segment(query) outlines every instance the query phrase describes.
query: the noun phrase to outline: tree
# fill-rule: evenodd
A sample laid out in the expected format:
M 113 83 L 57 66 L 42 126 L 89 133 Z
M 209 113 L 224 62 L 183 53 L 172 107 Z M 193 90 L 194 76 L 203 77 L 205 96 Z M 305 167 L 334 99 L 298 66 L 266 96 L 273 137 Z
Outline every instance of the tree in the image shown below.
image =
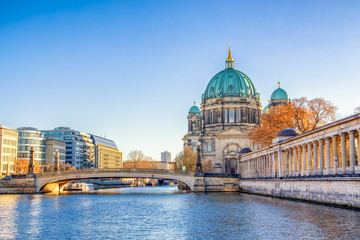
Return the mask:
M 192 147 L 188 146 L 185 146 L 183 150 L 175 157 L 176 167 L 176 169 L 181 170 L 184 165 L 186 171 L 194 171 L 196 170 L 196 166 L 197 160 L 196 152 L 193 152 Z
M 26 174 L 28 172 L 29 162 L 25 159 L 17 159 L 16 162 L 16 174 Z
M 331 121 L 335 120 L 335 115 L 337 108 L 331 102 L 321 98 L 317 98 L 310 100 L 304 97 L 297 99 L 293 99 L 291 103 L 284 104 L 273 106 L 269 108 L 269 113 L 263 115 L 261 126 L 259 126 L 254 129 L 250 129 L 250 138 L 254 143 L 262 146 L 266 146 L 271 144 L 274 137 L 282 130 L 286 128 L 293 128 L 301 133 L 301 134 L 312 130 L 328 123 Z
M 212 161 L 210 160 L 204 161 L 206 160 L 202 160 L 203 172 L 211 172 L 213 168 Z
M 289 128 L 294 128 L 294 123 L 292 120 L 292 113 L 291 109 L 292 107 L 290 103 L 282 105 L 274 106 L 269 109 L 269 113 L 263 115 L 261 120 L 262 124 L 254 129 L 249 129 L 250 138 L 254 144 L 265 146 L 272 144 L 272 140 L 282 129 Z
M 134 150 L 129 152 L 127 159 L 128 166 L 131 168 L 138 168 L 141 163 L 141 161 L 144 161 L 145 157 L 144 153 L 142 151 L 136 150 Z

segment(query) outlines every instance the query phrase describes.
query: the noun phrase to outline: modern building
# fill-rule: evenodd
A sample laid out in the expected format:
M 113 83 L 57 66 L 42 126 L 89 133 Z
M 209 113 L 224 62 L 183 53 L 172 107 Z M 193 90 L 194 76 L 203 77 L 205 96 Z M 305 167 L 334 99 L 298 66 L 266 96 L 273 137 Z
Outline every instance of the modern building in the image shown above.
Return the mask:
M 0 176 L 3 176 L 15 173 L 17 155 L 18 143 L 18 132 L 15 130 L 8 128 L 4 127 L 1 123 L 0 126 Z
M 66 145 L 65 141 L 54 139 L 46 139 L 46 158 L 45 163 L 48 164 L 54 164 L 55 158 L 55 153 L 58 152 L 59 154 L 59 162 L 63 164 L 65 164 L 66 152 Z
M 171 162 L 171 153 L 167 151 L 163 151 L 165 152 L 161 152 L 161 162 Z
M 75 166 L 76 169 L 95 168 L 95 147 L 92 140 L 90 135 L 76 130 L 71 129 L 67 127 L 58 127 L 52 130 L 42 130 L 45 134 L 46 139 L 53 139 L 65 141 L 66 145 L 65 159 L 65 163 L 69 163 L 71 166 Z
M 30 150 L 33 146 L 35 153 L 35 164 L 42 166 L 45 164 L 46 155 L 46 151 L 45 134 L 37 129 L 32 127 L 22 127 L 17 129 L 18 131 L 18 150 L 17 155 L 19 160 L 24 160 L 24 159 L 28 161 L 30 160 Z
M 122 168 L 123 166 L 122 156 L 122 152 L 119 151 L 114 141 L 108 139 L 93 135 L 91 135 L 91 138 L 95 147 L 95 167 L 100 169 L 109 168 Z
M 249 130 L 260 125 L 261 109 L 260 96 L 256 89 L 254 84 L 246 74 L 236 69 L 235 68 L 230 48 L 229 47 L 228 56 L 225 62 L 225 69 L 216 74 L 209 82 L 202 97 L 201 110 L 195 105 L 190 108 L 188 115 L 188 132 L 183 138 L 184 146 L 190 146 L 195 150 L 199 144 L 201 147 L 202 157 L 205 162 L 210 162 L 213 168 L 213 172 L 223 173 L 229 170 L 232 161 L 239 157 L 240 150 L 246 147 L 250 148 L 254 148 L 249 138 Z
M 273 92 L 269 101 L 269 105 L 265 106 L 262 112 L 264 114 L 268 113 L 270 108 L 274 106 L 276 106 L 280 104 L 285 104 L 291 101 L 287 93 L 284 89 L 280 88 L 280 82 L 278 82 L 278 88 L 275 90 Z

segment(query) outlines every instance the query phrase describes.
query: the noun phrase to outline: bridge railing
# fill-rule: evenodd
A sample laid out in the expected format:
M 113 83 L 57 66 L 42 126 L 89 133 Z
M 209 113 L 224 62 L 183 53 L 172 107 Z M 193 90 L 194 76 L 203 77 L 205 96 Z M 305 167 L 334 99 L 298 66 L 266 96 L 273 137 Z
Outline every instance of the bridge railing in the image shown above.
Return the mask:
M 71 174 L 92 173 L 134 173 L 155 174 L 165 174 L 180 175 L 189 176 L 193 176 L 196 174 L 193 172 L 187 172 L 176 170 L 156 169 L 147 169 L 141 168 L 143 169 L 130 168 L 122 169 L 124 168 L 118 169 L 120 168 L 109 168 L 105 169 L 83 169 L 69 170 L 54 172 L 48 172 L 36 173 L 37 177 L 53 175 L 64 174 Z

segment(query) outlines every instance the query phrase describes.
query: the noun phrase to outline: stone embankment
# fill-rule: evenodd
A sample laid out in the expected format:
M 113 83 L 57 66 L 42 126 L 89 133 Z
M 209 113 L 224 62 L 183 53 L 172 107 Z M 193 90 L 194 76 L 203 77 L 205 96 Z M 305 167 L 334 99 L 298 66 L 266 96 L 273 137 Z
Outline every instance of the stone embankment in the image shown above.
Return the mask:
M 240 191 L 244 192 L 291 199 L 302 200 L 320 203 L 356 208 L 360 208 L 360 178 L 345 178 L 340 178 L 294 179 L 282 179 L 250 180 L 240 180 Z
M 9 176 L 6 177 L 0 180 L 0 194 L 30 194 L 35 193 L 35 189 L 34 178 L 29 178 L 23 177 L 25 178 L 20 178 L 14 179 Z

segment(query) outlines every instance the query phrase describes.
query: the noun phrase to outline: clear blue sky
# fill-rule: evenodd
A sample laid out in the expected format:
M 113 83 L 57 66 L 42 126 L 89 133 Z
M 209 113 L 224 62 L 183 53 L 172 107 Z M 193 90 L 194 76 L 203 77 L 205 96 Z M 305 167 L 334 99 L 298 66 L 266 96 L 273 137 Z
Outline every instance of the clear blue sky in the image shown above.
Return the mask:
M 251 78 L 260 94 L 264 107 L 279 80 L 291 99 L 304 96 L 309 98 L 323 97 L 339 107 L 339 116 L 350 115 L 360 102 L 360 1 L 168 1 L 63 1 L 30 1 L 0 0 L 0 122 L 9 127 L 33 126 L 42 129 L 51 129 L 58 126 L 67 126 L 82 131 L 102 135 L 114 140 L 126 156 L 130 150 L 141 150 L 148 155 L 160 160 L 160 151 L 169 150 L 174 157 L 183 148 L 181 139 L 187 130 L 187 113 L 194 100 L 199 102 L 208 82 L 215 74 L 223 69 L 227 53 L 228 41 L 232 42 L 232 52 L 236 68 L 245 73 Z

